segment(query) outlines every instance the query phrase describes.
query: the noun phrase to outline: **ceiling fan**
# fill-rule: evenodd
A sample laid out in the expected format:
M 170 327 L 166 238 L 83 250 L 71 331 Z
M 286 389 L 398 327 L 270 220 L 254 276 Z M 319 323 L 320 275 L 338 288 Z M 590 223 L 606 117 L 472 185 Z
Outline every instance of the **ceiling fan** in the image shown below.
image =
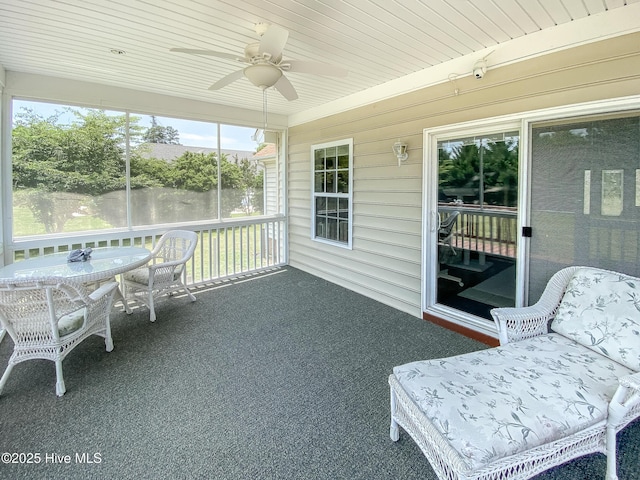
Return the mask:
M 209 87 L 210 90 L 218 90 L 245 76 L 256 86 L 260 87 L 263 91 L 273 86 L 284 98 L 290 101 L 298 98 L 296 90 L 284 74 L 286 72 L 312 74 L 326 76 L 343 77 L 348 74 L 347 70 L 324 63 L 294 60 L 283 60 L 282 53 L 288 39 L 289 32 L 280 26 L 263 23 L 257 23 L 254 30 L 261 38 L 259 42 L 248 44 L 245 48 L 243 57 L 223 52 L 184 48 L 171 48 L 170 51 L 175 52 L 199 55 L 206 55 L 233 60 L 248 64 L 245 68 L 234 72 L 224 77 Z

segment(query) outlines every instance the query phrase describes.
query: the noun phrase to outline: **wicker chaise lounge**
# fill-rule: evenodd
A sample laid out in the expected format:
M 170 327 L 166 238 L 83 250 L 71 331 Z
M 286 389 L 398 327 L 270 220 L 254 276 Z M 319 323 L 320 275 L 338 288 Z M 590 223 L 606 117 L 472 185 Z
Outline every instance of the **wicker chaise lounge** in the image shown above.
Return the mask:
M 448 358 L 413 362 L 394 368 L 389 380 L 391 391 L 391 438 L 398 441 L 400 425 L 416 441 L 440 479 L 525 479 L 577 457 L 596 452 L 607 455 L 607 480 L 616 480 L 616 434 L 640 414 L 640 279 L 617 273 L 589 267 L 569 267 L 558 272 L 550 280 L 540 300 L 531 307 L 493 309 L 492 314 L 498 326 L 501 346 Z

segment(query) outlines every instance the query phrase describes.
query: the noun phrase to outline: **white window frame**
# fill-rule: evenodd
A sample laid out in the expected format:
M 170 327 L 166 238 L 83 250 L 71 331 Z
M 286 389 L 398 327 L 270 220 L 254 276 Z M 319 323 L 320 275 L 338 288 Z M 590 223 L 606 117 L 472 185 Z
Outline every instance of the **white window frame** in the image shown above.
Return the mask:
M 311 211 L 310 234 L 312 240 L 321 243 L 337 246 L 343 248 L 352 249 L 353 237 L 353 138 L 349 138 L 318 144 L 312 145 L 310 149 L 311 177 Z M 315 192 L 315 176 L 316 172 L 315 165 L 315 152 L 318 150 L 347 145 L 349 149 L 349 160 L 348 173 L 349 177 L 348 184 L 348 193 L 337 193 Z M 333 240 L 316 236 L 316 199 L 319 197 L 343 199 L 347 199 L 348 203 L 348 213 L 347 218 L 348 224 L 347 228 L 348 234 L 348 241 Z

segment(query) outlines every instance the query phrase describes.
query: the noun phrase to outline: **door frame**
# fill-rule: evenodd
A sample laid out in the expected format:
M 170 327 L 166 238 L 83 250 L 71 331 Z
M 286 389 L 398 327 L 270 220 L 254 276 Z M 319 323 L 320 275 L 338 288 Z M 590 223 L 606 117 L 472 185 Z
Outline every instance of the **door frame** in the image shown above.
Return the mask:
M 522 139 L 522 122 L 520 118 L 499 118 L 492 121 L 483 120 L 424 129 L 423 134 L 423 163 L 424 173 L 423 177 L 422 234 L 423 241 L 422 256 L 422 312 L 435 316 L 449 322 L 492 336 L 497 335 L 492 321 L 437 303 L 436 299 L 437 273 L 438 268 L 437 235 L 438 167 L 437 144 L 439 140 L 459 137 L 472 136 L 518 130 Z M 518 205 L 522 205 L 521 192 L 523 188 L 521 177 L 523 152 L 519 144 L 518 190 Z M 522 238 L 518 235 L 516 263 L 517 280 L 523 275 L 519 268 L 521 261 L 520 255 Z M 522 305 L 522 299 L 520 293 L 524 290 L 516 281 L 516 305 Z M 517 223 L 518 232 L 521 230 L 520 208 L 518 208 Z
M 520 132 L 518 180 L 518 202 L 517 227 L 519 232 L 530 223 L 530 182 L 531 160 L 529 139 L 531 124 L 541 121 L 553 120 L 578 116 L 636 109 L 640 108 L 640 95 L 595 101 L 524 112 L 423 129 L 422 224 L 421 280 L 421 304 L 422 314 L 429 314 L 455 325 L 497 338 L 497 330 L 492 321 L 447 307 L 436 303 L 436 290 L 432 279 L 437 267 L 437 234 L 436 230 L 438 162 L 437 143 L 439 139 L 501 131 L 516 130 Z M 516 291 L 515 306 L 527 306 L 529 240 L 520 233 L 517 242 L 516 267 Z

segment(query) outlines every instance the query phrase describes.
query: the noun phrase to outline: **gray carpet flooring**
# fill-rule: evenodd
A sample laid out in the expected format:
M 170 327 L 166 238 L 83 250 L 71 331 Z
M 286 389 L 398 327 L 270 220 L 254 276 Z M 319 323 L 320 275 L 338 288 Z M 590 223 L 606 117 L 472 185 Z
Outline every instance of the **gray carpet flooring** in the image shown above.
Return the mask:
M 481 344 L 293 268 L 283 268 L 273 272 L 197 289 L 195 304 L 182 295 L 160 301 L 157 322 L 149 323 L 147 309 L 136 309 L 131 316 L 114 309 L 112 328 L 115 349 L 108 354 L 100 337 L 92 337 L 76 348 L 63 363 L 67 394 L 56 398 L 54 364 L 35 360 L 16 365 L 0 399 L 0 452 L 26 454 L 13 457 L 19 462 L 39 459 L 39 464 L 0 463 L 0 478 L 15 479 L 181 479 L 435 479 L 435 475 L 414 442 L 403 432 L 398 443 L 389 441 L 388 376 L 393 366 L 422 358 L 439 358 L 487 347 Z M 576 480 L 604 477 L 605 460 L 603 455 L 591 455 L 544 473 L 538 479 Z M 639 478 L 639 426 L 633 425 L 620 435 L 620 479 Z M 13 345 L 8 336 L 0 345 L 0 368 L 4 369 Z

